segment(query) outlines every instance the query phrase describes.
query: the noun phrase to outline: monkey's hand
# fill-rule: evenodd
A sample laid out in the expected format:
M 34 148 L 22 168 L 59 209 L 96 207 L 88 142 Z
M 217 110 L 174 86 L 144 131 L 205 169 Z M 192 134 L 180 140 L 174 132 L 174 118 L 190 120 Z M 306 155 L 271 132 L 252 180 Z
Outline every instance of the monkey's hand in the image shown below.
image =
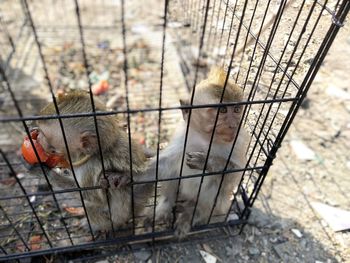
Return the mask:
M 117 189 L 121 188 L 130 184 L 131 180 L 131 179 L 128 173 L 122 172 L 124 173 L 112 172 L 108 172 L 108 171 L 104 174 L 106 174 L 106 178 L 102 175 L 100 178 L 99 183 L 101 187 L 105 189 L 109 188 L 109 187 L 113 189 Z
M 186 160 L 186 164 L 192 169 L 196 169 L 201 170 L 205 167 L 204 166 L 206 158 L 206 153 L 204 152 L 188 152 L 186 153 L 187 157 Z M 213 168 L 212 162 L 209 160 L 208 160 L 206 168 L 209 172 L 212 172 Z
M 205 162 L 207 154 L 206 152 L 187 152 L 186 164 L 192 169 L 203 169 L 204 167 Z M 228 160 L 224 158 L 219 156 L 215 156 L 209 158 L 207 163 L 206 170 L 210 172 L 217 172 L 222 171 L 225 166 L 227 161 Z M 230 169 L 236 168 L 235 167 L 235 166 L 230 160 L 228 167 Z

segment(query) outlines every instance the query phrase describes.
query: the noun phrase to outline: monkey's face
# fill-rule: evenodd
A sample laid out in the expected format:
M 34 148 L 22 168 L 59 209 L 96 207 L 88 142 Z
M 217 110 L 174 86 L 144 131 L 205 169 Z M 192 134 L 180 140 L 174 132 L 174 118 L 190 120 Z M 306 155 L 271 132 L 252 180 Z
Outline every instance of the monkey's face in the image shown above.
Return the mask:
M 38 128 L 38 135 L 37 140 L 41 145 L 46 153 L 51 154 L 61 155 L 67 159 L 67 153 L 64 140 L 61 129 L 59 125 L 55 123 L 41 123 Z M 67 144 L 69 146 L 69 150 L 72 155 L 76 154 L 80 151 L 78 142 L 77 137 L 79 138 L 75 132 L 71 131 L 67 131 L 65 129 Z
M 242 110 L 243 106 L 239 105 L 226 107 L 227 106 L 219 107 L 219 114 L 214 136 L 214 143 L 223 143 L 232 142 L 235 138 L 237 131 L 242 115 Z M 217 108 L 212 108 L 204 110 L 194 110 L 193 117 L 193 124 L 197 131 L 202 131 L 202 134 L 209 138 L 211 137 L 214 127 L 217 112 Z

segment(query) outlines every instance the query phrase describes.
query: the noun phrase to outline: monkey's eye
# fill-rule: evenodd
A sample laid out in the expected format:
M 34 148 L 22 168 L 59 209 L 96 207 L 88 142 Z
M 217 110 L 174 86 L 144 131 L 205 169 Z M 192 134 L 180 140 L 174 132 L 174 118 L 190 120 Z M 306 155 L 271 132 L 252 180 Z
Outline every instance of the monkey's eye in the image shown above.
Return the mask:
M 220 113 L 227 113 L 227 107 L 225 106 L 221 107 L 220 108 Z
M 49 153 L 52 154 L 56 154 L 57 152 L 56 148 L 52 146 L 49 146 Z
M 239 106 L 235 106 L 237 107 L 234 107 L 234 112 L 236 113 L 240 113 L 241 112 L 241 108 Z

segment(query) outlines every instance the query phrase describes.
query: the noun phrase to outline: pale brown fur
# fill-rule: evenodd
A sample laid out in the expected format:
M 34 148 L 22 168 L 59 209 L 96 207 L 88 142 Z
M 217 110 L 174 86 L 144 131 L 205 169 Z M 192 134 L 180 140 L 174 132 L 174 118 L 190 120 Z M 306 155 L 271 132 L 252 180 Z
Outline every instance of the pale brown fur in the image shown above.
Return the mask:
M 103 175 L 98 145 L 95 125 L 93 117 L 63 118 L 63 125 L 73 163 L 87 156 L 87 162 L 73 167 L 80 187 L 100 186 Z M 113 225 L 115 229 L 126 226 L 132 216 L 131 205 L 131 186 L 129 185 L 111 186 L 106 190 L 102 189 L 83 191 L 83 196 L 89 218 L 94 230 L 110 230 L 111 226 L 106 193 L 109 197 Z M 105 170 L 108 177 L 128 177 L 125 182 L 130 181 L 129 141 L 127 133 L 121 128 L 117 118 L 111 116 L 97 116 L 97 122 Z M 40 120 L 38 124 L 40 131 L 38 139 L 45 150 L 63 154 L 68 161 L 68 157 L 61 129 L 57 120 Z M 91 113 L 92 109 L 89 94 L 84 92 L 71 92 L 58 98 L 58 106 L 60 114 Z M 136 142 L 132 141 L 132 169 L 134 181 L 142 181 L 142 174 L 146 167 L 146 159 L 142 150 Z M 134 185 L 134 192 L 135 214 L 139 216 L 152 190 L 151 185 Z M 51 177 L 52 185 L 64 188 L 76 187 L 72 174 L 65 176 L 56 169 Z M 51 115 L 56 114 L 54 103 L 50 103 L 41 111 L 40 115 Z M 95 98 L 95 111 L 106 111 L 105 105 Z
M 206 108 L 204 109 L 192 109 L 191 117 L 186 150 L 187 155 L 182 174 L 183 176 L 202 173 L 211 135 L 213 131 L 217 108 Z M 225 165 L 242 116 L 242 106 L 221 107 L 207 166 L 207 171 L 221 171 Z M 189 110 L 183 110 L 184 122 L 180 124 L 178 129 L 167 147 L 160 153 L 159 168 L 159 178 L 164 179 L 179 177 L 186 129 L 189 114 Z M 176 214 L 176 235 L 181 238 L 185 236 L 189 230 L 194 206 L 199 188 L 200 178 L 181 179 L 178 200 L 182 201 L 180 212 Z M 195 105 L 219 103 L 226 79 L 226 74 L 221 68 L 215 68 L 210 73 L 207 79 L 199 83 L 196 88 L 193 104 Z M 202 187 L 199 197 L 198 205 L 194 219 L 194 224 L 206 224 L 209 219 L 209 215 L 214 203 L 214 199 L 218 190 L 222 175 L 220 174 L 204 178 Z M 156 217 L 157 223 L 164 221 L 172 221 L 175 204 L 178 180 L 161 183 L 160 197 L 156 210 Z M 218 197 L 213 216 L 227 214 L 231 202 L 230 197 L 235 190 L 242 175 L 242 171 L 237 173 L 226 174 Z M 237 168 L 244 168 L 246 164 L 246 154 L 248 138 L 243 126 L 238 135 L 234 150 L 229 162 L 228 169 Z M 239 102 L 243 100 L 243 93 L 242 89 L 228 80 L 223 100 L 225 102 Z M 212 217 L 211 222 L 222 221 L 225 217 Z M 181 105 L 189 105 L 189 100 L 182 100 Z M 155 161 L 150 166 L 154 171 Z

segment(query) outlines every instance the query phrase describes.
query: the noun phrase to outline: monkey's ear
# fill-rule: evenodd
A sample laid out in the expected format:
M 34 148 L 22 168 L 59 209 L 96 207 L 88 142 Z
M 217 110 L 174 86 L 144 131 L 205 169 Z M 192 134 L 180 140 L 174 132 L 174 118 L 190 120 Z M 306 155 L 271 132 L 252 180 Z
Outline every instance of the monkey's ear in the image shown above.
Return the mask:
M 95 132 L 89 131 L 85 131 L 80 134 L 80 143 L 82 151 L 86 154 L 89 154 L 93 152 L 97 149 L 98 145 L 97 137 Z
M 187 99 L 180 99 L 180 105 L 183 106 L 189 106 L 190 104 L 189 100 Z M 182 109 L 182 114 L 185 121 L 187 118 L 188 112 L 189 114 L 189 109 Z

